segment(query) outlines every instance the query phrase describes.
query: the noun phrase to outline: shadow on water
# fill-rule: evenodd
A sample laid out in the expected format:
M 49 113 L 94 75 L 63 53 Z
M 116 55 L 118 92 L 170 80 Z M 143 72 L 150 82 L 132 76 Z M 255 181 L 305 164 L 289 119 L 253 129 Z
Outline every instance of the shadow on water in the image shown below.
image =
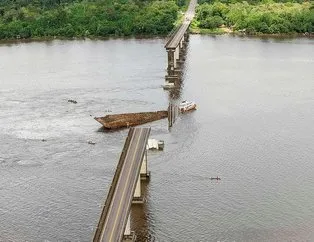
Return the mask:
M 181 98 L 182 89 L 181 84 L 179 88 L 174 88 L 170 90 L 169 91 L 169 99 L 170 101 L 175 100 L 177 100 Z
M 133 204 L 130 211 L 131 221 L 131 229 L 135 231 L 137 237 L 137 241 L 153 241 L 150 234 L 149 230 L 150 226 L 149 222 L 148 206 L 150 201 L 149 200 L 149 181 L 144 180 L 141 184 L 142 193 L 145 201 L 143 204 Z
M 99 128 L 98 127 L 97 132 L 106 133 L 113 133 L 122 131 L 127 130 L 131 127 L 126 127 L 115 129 L 110 129 L 106 128 L 103 126 Z

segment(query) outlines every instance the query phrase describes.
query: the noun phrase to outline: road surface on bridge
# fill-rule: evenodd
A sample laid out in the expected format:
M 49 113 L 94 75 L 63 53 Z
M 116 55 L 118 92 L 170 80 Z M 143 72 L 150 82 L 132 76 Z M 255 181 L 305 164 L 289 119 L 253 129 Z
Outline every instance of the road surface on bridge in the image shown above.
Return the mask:
M 108 242 L 115 241 L 120 241 L 122 240 L 125 228 L 129 214 L 130 207 L 132 202 L 134 192 L 138 178 L 139 178 L 140 170 L 146 146 L 150 131 L 150 128 L 133 128 L 133 132 L 128 133 L 131 134 L 130 141 L 118 179 L 112 196 L 108 203 L 109 208 L 104 216 L 103 228 L 98 228 L 101 232 L 98 241 L 104 241 Z
M 191 0 L 187 11 L 186 11 L 184 20 L 182 24 L 176 32 L 172 35 L 167 43 L 166 42 L 165 48 L 170 49 L 174 49 L 176 48 L 183 37 L 184 34 L 189 27 L 190 24 L 193 18 L 195 13 L 195 9 L 197 2 L 197 0 Z

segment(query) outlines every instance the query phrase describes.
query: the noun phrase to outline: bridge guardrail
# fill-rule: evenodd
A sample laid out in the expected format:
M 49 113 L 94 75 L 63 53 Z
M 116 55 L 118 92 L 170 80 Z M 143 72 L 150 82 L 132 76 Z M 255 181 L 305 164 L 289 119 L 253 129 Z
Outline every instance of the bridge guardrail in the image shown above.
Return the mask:
M 172 31 L 167 35 L 166 40 L 167 38 L 166 42 L 165 47 L 170 43 L 172 39 L 176 34 L 178 32 L 182 25 L 182 23 L 180 24 L 176 27 L 172 29 Z
M 118 164 L 108 193 L 107 197 L 103 206 L 103 209 L 94 235 L 93 242 L 100 242 L 101 240 L 101 236 L 103 227 L 105 220 L 105 216 L 107 213 L 109 208 L 110 202 L 114 193 L 121 171 L 126 154 L 130 144 L 130 142 L 134 132 L 134 128 L 130 128 L 126 141 L 122 150 Z
M 142 151 L 142 155 L 140 159 L 142 161 L 143 161 L 144 155 L 146 149 L 146 145 L 150 134 L 151 128 L 149 128 L 149 130 L 146 135 L 145 140 L 145 144 Z M 138 182 L 135 182 L 134 186 L 132 188 L 132 194 L 134 194 L 136 187 L 136 183 Z M 136 176 L 137 178 L 140 174 L 141 167 L 137 170 L 137 174 Z M 125 225 L 123 229 L 124 232 L 126 225 L 126 224 Z M 131 204 L 133 198 L 130 201 Z

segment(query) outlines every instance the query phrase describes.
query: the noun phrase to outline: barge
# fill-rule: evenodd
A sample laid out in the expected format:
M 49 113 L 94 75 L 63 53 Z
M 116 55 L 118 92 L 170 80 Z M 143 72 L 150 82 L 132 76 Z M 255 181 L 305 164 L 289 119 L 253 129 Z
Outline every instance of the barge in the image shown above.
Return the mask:
M 107 129 L 117 129 L 121 128 L 134 126 L 139 125 L 150 122 L 163 119 L 168 117 L 168 111 L 157 111 L 155 112 L 150 112 L 128 113 L 108 115 L 107 115 L 103 117 L 95 117 L 94 119 L 100 123 Z

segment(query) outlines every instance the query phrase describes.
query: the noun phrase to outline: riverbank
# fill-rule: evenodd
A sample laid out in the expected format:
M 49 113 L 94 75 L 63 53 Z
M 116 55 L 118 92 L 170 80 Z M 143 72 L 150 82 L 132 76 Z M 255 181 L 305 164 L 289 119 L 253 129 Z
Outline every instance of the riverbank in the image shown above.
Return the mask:
M 312 33 L 277 33 L 273 34 L 259 33 L 247 33 L 244 31 L 235 31 L 230 28 L 223 27 L 212 29 L 204 29 L 195 27 L 191 27 L 190 29 L 190 33 L 192 34 L 209 35 L 223 35 L 227 34 L 237 36 L 248 36 L 266 38 L 304 38 L 314 38 L 314 32 Z
M 182 1 L 181 8 L 172 1 L 167 2 L 155 1 L 145 4 L 134 2 L 123 3 L 118 1 L 113 1 L 109 4 L 104 5 L 101 1 L 79 3 L 70 1 L 66 4 L 56 5 L 49 8 L 30 5 L 25 6 L 16 4 L 11 6 L 0 2 L 0 41 L 8 42 L 23 41 L 48 41 L 56 39 L 66 40 L 91 39 L 139 38 L 162 38 L 166 36 L 178 25 L 183 21 L 187 1 Z M 216 2 L 212 4 L 205 3 L 198 5 L 195 18 L 190 27 L 191 34 L 228 34 L 258 36 L 285 37 L 313 37 L 314 25 L 313 2 L 297 3 L 271 3 L 265 4 L 259 3 L 255 5 L 246 3 L 224 3 Z
M 165 34 L 161 36 L 137 36 L 115 37 L 75 37 L 71 38 L 61 37 L 44 37 L 40 38 L 18 39 L 12 39 L 0 40 L 0 45 L 23 43 L 40 42 L 49 42 L 57 40 L 62 41 L 90 40 L 117 40 L 121 39 L 128 40 L 134 39 L 136 40 L 159 39 L 163 39 L 167 37 Z M 216 29 L 212 30 L 204 29 L 196 29 L 190 28 L 190 34 L 197 35 L 224 35 L 239 36 L 243 36 L 261 38 L 314 38 L 314 34 L 312 33 L 308 35 L 304 34 L 248 34 L 241 32 L 236 32 L 224 31 L 224 29 Z
M 221 34 L 230 33 L 243 35 L 266 36 L 313 36 L 314 32 L 314 11 L 313 2 L 293 3 L 294 2 L 280 3 L 265 3 L 259 2 L 254 4 L 245 2 L 241 2 L 234 3 L 228 2 L 226 3 L 216 2 L 212 4 L 205 3 L 198 6 L 196 11 L 196 15 L 191 26 L 191 32 L 201 34 Z
M 101 40 L 118 40 L 120 39 L 129 40 L 133 39 L 138 40 L 159 39 L 164 39 L 168 35 L 137 35 L 133 36 L 111 36 L 105 37 L 99 36 L 79 37 L 70 37 L 72 38 L 59 36 L 47 37 L 38 37 L 23 39 L 0 39 L 0 45 L 3 44 L 26 43 L 35 42 L 50 42 L 55 40 L 66 41 L 88 40 L 96 40 L 94 41 Z

